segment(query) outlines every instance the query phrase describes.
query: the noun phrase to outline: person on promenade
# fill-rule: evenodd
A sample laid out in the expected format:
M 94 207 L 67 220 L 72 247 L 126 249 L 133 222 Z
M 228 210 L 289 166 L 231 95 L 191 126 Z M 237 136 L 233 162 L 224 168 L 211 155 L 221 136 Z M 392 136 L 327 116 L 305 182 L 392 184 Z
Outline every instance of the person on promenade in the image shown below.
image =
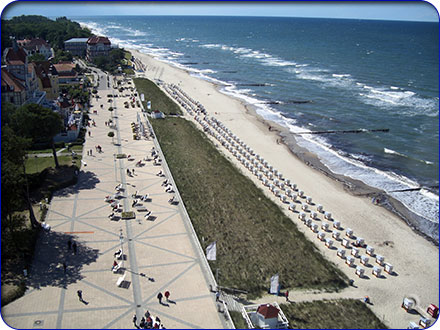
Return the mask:
M 170 292 L 168 291 L 167 290 L 164 294 L 165 297 L 167 302 L 169 301 Z
M 289 297 L 289 292 L 287 289 L 285 294 L 286 302 L 290 302 Z
M 220 300 L 220 293 L 219 289 L 216 293 L 216 302 L 219 302 Z
M 68 249 L 69 250 L 71 250 L 72 244 L 72 242 L 70 238 L 67 243 Z
M 157 296 L 158 299 L 160 304 L 162 304 L 162 300 L 163 296 L 161 292 L 159 292 Z
M 65 261 L 61 264 L 63 265 L 64 273 L 66 273 L 67 266 Z
M 134 313 L 133 318 L 133 323 L 136 328 L 139 328 L 136 323 L 137 319 L 136 313 Z
M 78 290 L 77 293 L 78 297 L 80 302 L 83 302 L 82 291 L 83 290 Z
M 76 255 L 77 253 L 77 246 L 76 242 L 73 242 L 72 246 L 74 254 Z

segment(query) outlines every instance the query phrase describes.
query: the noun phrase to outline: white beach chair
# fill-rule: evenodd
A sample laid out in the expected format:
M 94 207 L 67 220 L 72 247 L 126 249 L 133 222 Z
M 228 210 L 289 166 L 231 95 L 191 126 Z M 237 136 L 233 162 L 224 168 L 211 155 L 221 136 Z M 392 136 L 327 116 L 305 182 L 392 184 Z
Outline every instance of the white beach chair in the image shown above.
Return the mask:
M 338 248 L 337 254 L 340 258 L 344 259 L 345 257 L 346 250 L 341 248 Z
M 295 212 L 296 205 L 292 202 L 290 202 L 289 206 L 289 210 L 293 212 L 294 210 Z
M 310 214 L 310 217 L 313 219 L 317 219 L 317 213 L 314 211 L 313 210 Z M 327 227 L 328 229 L 328 224 Z
M 346 236 L 350 238 L 351 238 L 353 234 L 353 230 L 351 228 L 347 228 L 346 231 Z
M 310 227 L 312 231 L 316 233 L 318 232 L 318 228 L 319 228 L 318 224 L 315 224 L 315 223 L 310 226 Z
M 325 240 L 325 233 L 320 231 L 319 231 L 317 235 L 318 239 L 322 241 Z
M 306 219 L 306 213 L 302 212 L 300 212 L 298 216 L 299 219 L 303 221 Z
M 365 265 L 367 266 L 369 263 L 369 257 L 365 256 L 361 256 L 361 258 L 360 262 Z
M 300 190 L 299 190 L 297 194 L 297 196 L 302 197 L 304 196 L 304 191 Z
M 344 238 L 343 239 L 341 244 L 343 244 L 341 245 L 347 248 L 351 247 L 350 246 L 350 241 L 348 239 Z
M 335 230 L 332 232 L 332 237 L 336 240 L 338 241 L 340 237 L 340 232 L 339 232 Z
M 306 200 L 306 201 L 308 204 L 312 204 L 312 198 L 311 197 L 307 197 Z
M 385 263 L 384 266 L 384 271 L 388 273 L 388 274 L 392 274 L 393 272 L 393 265 L 389 264 L 390 263 Z
M 354 246 L 351 250 L 351 255 L 355 257 L 356 259 L 359 255 L 359 249 L 355 247 Z
M 371 256 L 374 257 L 375 255 L 374 251 L 376 250 L 372 247 L 368 245 L 366 249 L 366 253 Z
M 325 243 L 325 244 L 328 248 L 332 248 L 333 244 L 333 240 L 329 239 L 331 238 L 326 238 Z
M 355 258 L 351 256 L 347 256 L 346 259 L 345 263 L 350 267 L 352 267 L 353 266 L 355 262 Z
M 329 212 L 325 212 L 324 214 L 324 218 L 328 220 L 331 220 L 332 218 L 332 214 Z
M 365 269 L 360 266 L 357 266 L 356 269 L 356 273 L 355 271 L 356 275 L 358 275 L 361 279 L 364 275 L 365 271 Z
M 376 263 L 382 266 L 383 266 L 385 258 L 384 257 L 380 255 L 376 255 Z
M 377 266 L 373 266 L 372 274 L 377 277 L 380 277 L 381 275 L 382 268 L 381 270 L 381 268 Z
M 322 223 L 321 228 L 322 229 L 325 231 L 328 231 L 329 229 L 329 224 L 327 223 Z
M 341 228 L 340 227 L 340 221 L 334 221 L 333 223 L 333 227 L 337 229 Z
M 321 213 L 323 212 L 323 206 L 322 205 L 318 205 L 317 207 L 317 211 Z

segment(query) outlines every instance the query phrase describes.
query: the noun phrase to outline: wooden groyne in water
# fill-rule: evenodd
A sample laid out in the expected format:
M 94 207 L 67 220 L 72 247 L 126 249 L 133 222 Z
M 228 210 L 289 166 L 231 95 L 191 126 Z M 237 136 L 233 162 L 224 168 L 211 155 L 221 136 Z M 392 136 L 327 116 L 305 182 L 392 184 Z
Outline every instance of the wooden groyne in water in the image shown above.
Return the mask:
M 333 134 L 344 133 L 342 134 L 349 133 L 358 133 L 377 132 L 389 132 L 389 129 L 387 128 L 383 128 L 385 129 L 367 129 L 347 130 L 335 130 L 321 131 L 317 131 L 303 132 L 293 133 L 295 135 L 316 134 Z

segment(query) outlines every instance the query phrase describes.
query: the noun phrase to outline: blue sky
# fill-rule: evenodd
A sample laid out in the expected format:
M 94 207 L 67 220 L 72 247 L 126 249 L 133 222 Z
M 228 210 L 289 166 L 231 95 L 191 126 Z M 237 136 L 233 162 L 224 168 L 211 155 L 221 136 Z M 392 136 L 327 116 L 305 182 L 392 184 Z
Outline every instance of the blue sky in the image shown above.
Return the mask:
M 438 14 L 434 6 L 429 3 L 420 1 L 392 2 L 381 1 L 375 2 L 316 2 L 312 1 L 304 2 L 235 2 L 231 1 L 222 3 L 218 2 L 162 2 L 158 1 L 152 2 L 100 2 L 82 1 L 72 2 L 52 1 L 48 2 L 32 1 L 19 1 L 9 6 L 2 14 L 2 18 L 10 18 L 14 16 L 36 14 L 51 17 L 65 16 L 69 17 L 82 16 L 109 15 L 206 15 L 243 16 L 277 16 L 300 17 L 318 17 L 341 18 L 400 20 L 423 21 L 433 21 L 438 22 Z M 3 8 L 11 0 L 1 0 Z M 432 0 L 433 4 L 439 0 Z

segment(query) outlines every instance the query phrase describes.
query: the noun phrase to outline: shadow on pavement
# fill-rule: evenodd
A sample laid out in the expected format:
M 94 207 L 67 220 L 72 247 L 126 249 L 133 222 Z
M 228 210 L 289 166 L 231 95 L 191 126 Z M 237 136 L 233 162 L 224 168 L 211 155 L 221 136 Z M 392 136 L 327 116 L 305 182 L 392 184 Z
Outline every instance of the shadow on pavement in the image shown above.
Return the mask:
M 36 245 L 34 259 L 26 283 L 27 287 L 38 288 L 49 286 L 54 286 L 66 288 L 70 284 L 74 283 L 82 279 L 81 270 L 84 265 L 88 265 L 96 261 L 99 256 L 99 250 L 88 247 L 75 240 L 75 236 L 53 231 L 47 232 L 41 231 Z M 75 255 L 73 248 L 68 249 L 68 243 L 69 239 L 77 245 Z M 63 263 L 66 263 L 66 270 L 64 271 Z
M 76 194 L 81 190 L 86 190 L 93 189 L 97 186 L 95 185 L 101 181 L 98 178 L 95 173 L 89 171 L 85 172 L 82 169 L 79 173 L 78 177 L 78 181 L 75 185 L 71 186 L 65 188 L 55 192 L 53 196 L 60 197 L 67 197 L 67 196 Z

